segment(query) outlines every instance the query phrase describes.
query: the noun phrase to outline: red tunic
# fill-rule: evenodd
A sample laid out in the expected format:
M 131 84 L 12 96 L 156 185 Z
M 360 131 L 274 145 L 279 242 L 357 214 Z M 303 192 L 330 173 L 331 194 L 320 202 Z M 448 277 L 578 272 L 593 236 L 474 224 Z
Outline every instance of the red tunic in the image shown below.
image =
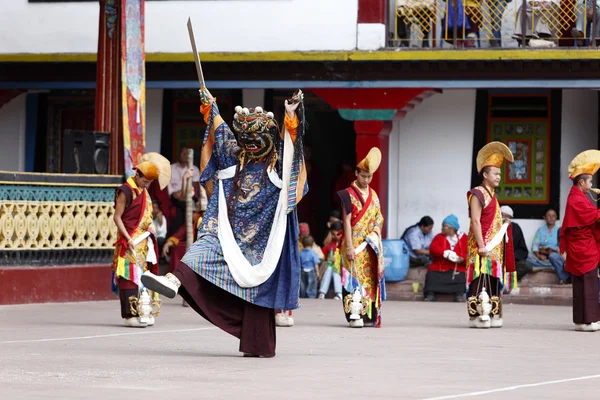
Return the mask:
M 560 233 L 560 249 L 561 253 L 567 252 L 565 270 L 570 273 L 579 276 L 591 271 L 598 266 L 600 259 L 600 248 L 599 244 L 600 232 L 599 226 L 596 222 L 600 217 L 600 211 L 595 206 L 578 187 L 573 186 L 570 191 L 567 201 L 565 213 Z
M 187 235 L 187 227 L 185 223 L 170 237 L 167 239 L 175 244 L 171 250 L 169 264 L 169 272 L 173 272 L 185 254 L 187 249 L 186 243 Z M 197 238 L 197 231 L 202 221 L 200 214 L 194 213 L 194 219 L 193 240 L 195 241 Z
M 455 269 L 455 263 L 443 257 L 444 250 L 451 250 L 450 244 L 445 235 L 439 234 L 434 237 L 431 243 L 429 250 L 432 257 L 432 262 L 428 269 L 432 271 L 443 272 Z M 468 244 L 467 235 L 460 231 L 458 234 L 458 241 L 453 250 L 458 256 L 466 260 L 467 254 L 467 248 Z M 465 261 L 456 265 L 457 272 L 466 272 L 466 261 Z

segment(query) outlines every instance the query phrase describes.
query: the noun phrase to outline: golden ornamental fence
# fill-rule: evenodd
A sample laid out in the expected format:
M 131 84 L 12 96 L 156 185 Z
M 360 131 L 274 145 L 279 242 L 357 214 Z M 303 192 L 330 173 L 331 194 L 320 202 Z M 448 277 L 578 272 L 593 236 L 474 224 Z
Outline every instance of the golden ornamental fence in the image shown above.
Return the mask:
M 524 37 L 527 45 L 543 47 L 552 47 L 560 39 L 570 39 L 578 41 L 579 46 L 588 44 L 595 45 L 594 41 L 588 40 L 597 38 L 595 25 L 597 14 L 596 0 L 538 0 L 534 1 L 516 0 L 509 2 L 505 0 L 450 0 L 445 2 L 438 0 L 395 0 L 394 32 L 392 40 L 393 45 L 411 45 L 421 47 L 419 42 L 424 41 L 422 46 L 428 46 L 430 40 L 434 47 L 443 47 L 457 44 L 461 46 L 463 41 L 478 42 L 480 48 L 482 42 L 510 47 L 518 47 Z
M 10 201 L 0 200 L 0 247 L 4 250 L 55 250 L 78 249 L 111 249 L 116 241 L 116 228 L 113 221 L 114 209 L 112 203 L 90 202 L 44 202 Z
M 121 184 L 122 178 L 113 176 L 95 176 L 52 174 L 25 174 L 0 172 L 0 265 L 41 265 L 109 262 L 116 239 L 116 227 L 113 221 L 114 211 L 113 205 L 115 189 Z

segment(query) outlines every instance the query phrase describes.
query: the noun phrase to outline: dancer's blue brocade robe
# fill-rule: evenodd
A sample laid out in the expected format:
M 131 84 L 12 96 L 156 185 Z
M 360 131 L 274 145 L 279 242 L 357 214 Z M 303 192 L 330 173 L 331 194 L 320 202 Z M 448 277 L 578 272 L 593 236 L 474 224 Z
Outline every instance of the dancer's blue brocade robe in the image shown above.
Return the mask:
M 196 241 L 181 260 L 202 277 L 222 289 L 258 306 L 277 309 L 292 310 L 298 307 L 300 268 L 298 245 L 299 232 L 296 211 L 296 204 L 308 191 L 303 160 L 302 151 L 296 151 L 293 160 L 288 195 L 288 206 L 286 235 L 281 254 L 276 268 L 270 277 L 261 285 L 250 288 L 243 288 L 238 285 L 232 276 L 224 259 L 217 231 L 219 187 L 217 177 L 218 171 L 237 165 L 240 148 L 233 133 L 220 116 L 217 105 L 213 102 L 210 111 L 206 110 L 207 129 L 205 135 L 201 157 L 201 183 L 207 188 L 210 198 Z M 263 178 L 265 167 L 264 162 L 256 163 L 250 161 L 241 172 L 241 193 L 236 201 L 233 224 L 234 237 L 242 252 L 252 266 L 260 263 L 268 240 L 279 197 L 281 191 L 267 177 Z M 280 138 L 278 151 L 277 174 L 282 179 L 282 155 L 284 140 Z M 224 199 L 229 199 L 233 179 L 223 179 Z M 286 124 L 293 122 L 286 117 Z M 302 134 L 298 127 L 298 135 Z

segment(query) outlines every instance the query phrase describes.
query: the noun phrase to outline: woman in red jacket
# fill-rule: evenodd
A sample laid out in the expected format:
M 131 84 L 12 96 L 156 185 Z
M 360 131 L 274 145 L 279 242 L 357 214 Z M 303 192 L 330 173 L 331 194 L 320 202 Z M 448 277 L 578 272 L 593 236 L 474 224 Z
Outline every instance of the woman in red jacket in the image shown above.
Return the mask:
M 459 230 L 459 224 L 457 218 L 453 213 L 443 220 L 441 233 L 435 236 L 430 246 L 430 253 L 432 257 L 432 262 L 428 268 L 426 278 L 424 291 L 425 295 L 425 301 L 436 301 L 436 293 L 453 293 L 455 302 L 461 302 L 466 289 L 466 281 L 465 277 L 466 265 L 465 261 L 467 250 L 467 235 Z

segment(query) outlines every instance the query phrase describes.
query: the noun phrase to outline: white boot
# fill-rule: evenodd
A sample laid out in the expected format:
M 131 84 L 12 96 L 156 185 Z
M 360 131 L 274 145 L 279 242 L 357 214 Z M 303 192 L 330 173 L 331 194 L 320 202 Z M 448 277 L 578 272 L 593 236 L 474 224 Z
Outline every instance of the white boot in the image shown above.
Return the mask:
M 495 315 L 497 316 L 492 317 L 491 322 L 491 328 L 501 328 L 503 325 L 503 318 L 499 317 L 501 316 Z
M 292 327 L 294 324 L 293 318 L 288 315 L 287 313 L 283 312 L 275 314 L 275 318 L 276 326 L 283 327 Z
M 482 320 L 481 317 L 473 317 L 475 318 L 470 318 L 469 323 L 469 327 L 471 328 L 486 329 L 491 327 L 491 321 L 489 318 L 486 320 Z
M 149 318 L 147 325 L 148 326 L 154 326 L 155 322 L 155 318 L 152 314 Z
M 364 326 L 364 322 L 363 319 L 359 319 L 357 320 L 350 320 L 349 323 L 349 327 L 354 328 L 361 328 Z
M 150 290 L 151 290 L 172 299 L 176 296 L 181 283 L 178 278 L 173 275 L 174 274 L 169 273 L 164 276 L 158 276 L 154 274 L 149 271 L 147 271 L 142 275 L 141 280 L 144 286 Z
M 600 323 L 598 322 L 593 322 L 595 323 L 585 324 L 575 324 L 575 329 L 576 331 L 593 332 L 600 330 Z
M 124 326 L 128 327 L 143 328 L 144 328 L 148 326 L 148 324 L 140 322 L 138 317 L 133 317 L 128 319 L 123 319 L 124 321 Z

